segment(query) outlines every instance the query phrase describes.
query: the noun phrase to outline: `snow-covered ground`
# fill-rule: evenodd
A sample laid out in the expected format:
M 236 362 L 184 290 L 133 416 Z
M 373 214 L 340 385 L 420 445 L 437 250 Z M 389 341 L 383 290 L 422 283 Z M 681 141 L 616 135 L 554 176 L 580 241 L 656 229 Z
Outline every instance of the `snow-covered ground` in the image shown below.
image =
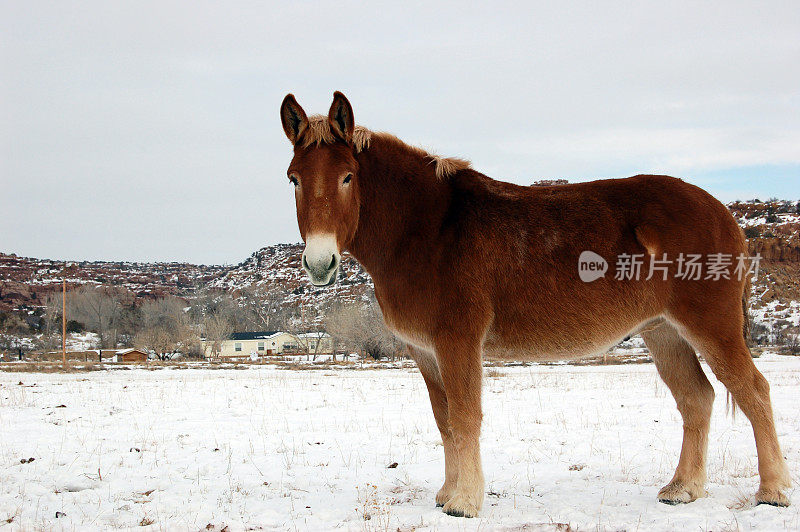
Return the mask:
M 487 369 L 484 391 L 485 420 L 482 441 L 487 495 L 481 517 L 469 520 L 445 516 L 433 503 L 443 478 L 443 453 L 422 380 L 414 369 L 324 370 L 292 371 L 260 366 L 242 370 L 185 369 L 117 370 L 82 373 L 0 373 L 0 528 L 9 522 L 12 529 L 97 529 L 115 527 L 154 529 L 258 529 L 451 530 L 555 530 L 555 523 L 568 523 L 573 529 L 644 530 L 800 529 L 800 494 L 792 492 L 793 507 L 785 508 L 752 505 L 758 483 L 755 448 L 750 427 L 741 414 L 733 420 L 725 415 L 725 394 L 718 384 L 709 455 L 709 497 L 684 506 L 667 506 L 656 502 L 656 492 L 672 475 L 680 447 L 681 421 L 672 399 L 650 364 L 615 366 L 537 366 Z M 800 359 L 765 354 L 756 362 L 771 383 L 779 436 L 796 485 L 800 480 Z

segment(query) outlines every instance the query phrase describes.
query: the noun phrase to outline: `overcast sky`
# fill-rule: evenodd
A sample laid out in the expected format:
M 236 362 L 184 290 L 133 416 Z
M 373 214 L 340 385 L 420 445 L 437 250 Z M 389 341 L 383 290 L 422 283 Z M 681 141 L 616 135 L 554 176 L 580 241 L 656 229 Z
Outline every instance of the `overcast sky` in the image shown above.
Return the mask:
M 680 177 L 704 187 L 724 201 L 760 197 L 800 198 L 800 2 L 590 2 L 495 3 L 485 8 L 431 2 L 382 4 L 296 2 L 102 2 L 0 2 L 0 251 L 44 258 L 237 263 L 265 244 L 299 241 L 292 191 L 284 174 L 292 152 L 280 125 L 278 109 L 284 94 L 292 91 L 308 113 L 327 113 L 333 90 L 342 90 L 352 102 L 357 122 L 447 155 L 465 157 L 489 176 L 522 184 L 553 178 L 581 180 L 656 172 Z

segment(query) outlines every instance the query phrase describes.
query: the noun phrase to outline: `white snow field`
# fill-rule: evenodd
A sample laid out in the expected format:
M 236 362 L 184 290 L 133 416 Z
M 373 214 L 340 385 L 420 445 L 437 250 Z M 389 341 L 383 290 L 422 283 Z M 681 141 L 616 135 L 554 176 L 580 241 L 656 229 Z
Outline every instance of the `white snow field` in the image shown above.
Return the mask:
M 794 489 L 790 508 L 753 505 L 758 483 L 756 455 L 751 429 L 744 416 L 726 417 L 724 389 L 712 378 L 717 391 L 708 463 L 708 497 L 687 505 L 669 506 L 656 502 L 656 493 L 672 476 L 680 448 L 681 421 L 671 396 L 650 364 L 609 366 L 536 366 L 486 369 L 482 447 L 487 495 L 479 519 L 450 518 L 434 506 L 434 496 L 443 479 L 443 452 L 422 379 L 414 368 L 355 370 L 283 370 L 265 366 L 239 370 L 185 369 L 139 369 L 77 373 L 0 373 L 0 526 L 15 530 L 62 529 L 227 530 L 568 530 L 667 530 L 800 529 L 800 495 Z M 796 486 L 800 464 L 800 358 L 766 355 L 755 361 L 771 384 L 780 440 Z

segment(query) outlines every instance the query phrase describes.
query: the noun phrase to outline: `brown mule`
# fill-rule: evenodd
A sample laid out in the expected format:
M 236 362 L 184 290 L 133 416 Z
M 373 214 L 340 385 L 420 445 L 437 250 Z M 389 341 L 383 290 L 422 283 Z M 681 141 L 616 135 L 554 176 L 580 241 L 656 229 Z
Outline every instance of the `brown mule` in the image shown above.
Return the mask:
M 757 502 L 784 506 L 790 503 L 783 490 L 790 486 L 789 474 L 777 441 L 767 381 L 755 367 L 743 334 L 747 275 L 688 275 L 687 256 L 743 258 L 747 246 L 744 236 L 726 207 L 700 188 L 668 176 L 644 176 L 549 187 L 525 187 L 493 180 L 469 167 L 467 161 L 437 157 L 385 133 L 377 133 L 355 125 L 352 107 L 343 94 L 336 92 L 328 116 L 307 116 L 291 94 L 284 99 L 280 112 L 284 130 L 295 149 L 287 174 L 294 185 L 299 229 L 306 244 L 302 264 L 315 286 L 335 283 L 341 252 L 347 249 L 369 272 L 387 325 L 408 344 L 426 382 L 445 451 L 445 482 L 435 499 L 450 515 L 477 516 L 485 495 L 480 453 L 482 354 L 528 360 L 573 358 L 604 351 L 628 335 L 641 332 L 684 420 L 684 440 L 674 478 L 657 495 L 666 503 L 689 502 L 704 495 L 705 467 L 709 423 L 714 393 L 694 353 L 700 352 L 754 426 L 761 482 Z M 606 275 L 601 263 L 617 263 L 619 275 Z M 634 277 L 634 268 L 618 268 L 637 259 L 643 275 Z M 586 250 L 594 265 L 583 262 Z

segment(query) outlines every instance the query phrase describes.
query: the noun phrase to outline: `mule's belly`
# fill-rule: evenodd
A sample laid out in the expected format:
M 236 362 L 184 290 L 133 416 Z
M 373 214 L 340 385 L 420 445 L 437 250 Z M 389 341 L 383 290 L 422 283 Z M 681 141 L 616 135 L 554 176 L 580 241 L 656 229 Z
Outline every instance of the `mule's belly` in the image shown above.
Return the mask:
M 601 354 L 605 352 L 628 336 L 635 334 L 660 318 L 642 320 L 634 320 L 622 322 L 599 331 L 586 328 L 581 330 L 563 331 L 550 330 L 548 334 L 542 334 L 542 330 L 521 331 L 512 335 L 503 335 L 493 328 L 489 330 L 484 339 L 482 349 L 485 358 L 494 360 L 541 361 L 569 360 Z M 435 345 L 432 336 L 423 331 L 400 327 L 396 323 L 386 322 L 390 329 L 400 339 L 420 352 L 417 356 L 436 359 Z
M 637 325 L 626 329 L 620 329 L 611 334 L 596 335 L 573 338 L 540 338 L 534 339 L 526 338 L 510 339 L 502 338 L 490 333 L 487 337 L 483 347 L 485 358 L 496 360 L 512 360 L 538 362 L 565 360 L 569 360 L 601 354 L 607 351 L 612 347 L 637 330 Z
M 508 326 L 508 324 L 496 324 L 491 327 L 486 336 L 483 344 L 484 356 L 491 359 L 530 361 L 550 361 L 575 359 L 604 353 L 624 339 L 661 321 L 660 315 L 654 315 L 647 312 L 618 313 L 614 316 L 605 315 L 605 319 L 598 319 L 598 315 L 588 316 L 582 320 L 558 320 L 545 321 L 523 327 Z

